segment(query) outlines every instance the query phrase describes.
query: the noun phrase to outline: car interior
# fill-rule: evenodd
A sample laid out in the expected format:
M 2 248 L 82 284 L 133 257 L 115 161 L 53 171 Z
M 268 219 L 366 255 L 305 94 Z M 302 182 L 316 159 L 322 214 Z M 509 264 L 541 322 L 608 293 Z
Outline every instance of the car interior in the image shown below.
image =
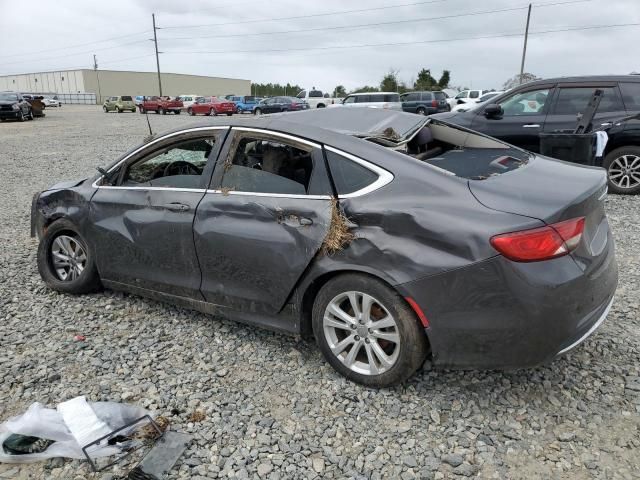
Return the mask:
M 467 179 L 481 180 L 519 168 L 528 162 L 528 153 L 493 139 L 440 124 L 431 123 L 418 131 L 406 145 L 405 153 L 415 158 L 438 168 Z
M 306 151 L 292 146 L 269 140 L 246 137 L 239 140 L 230 164 L 225 170 L 222 182 L 222 188 L 236 191 L 266 193 L 301 194 L 306 194 L 311 177 L 313 165 L 310 151 Z
M 121 186 L 142 186 L 188 188 L 200 188 L 200 177 L 206 165 L 208 157 L 213 149 L 215 142 L 214 138 L 209 138 L 182 142 L 176 145 L 169 146 L 157 151 L 150 157 L 146 157 L 128 167 L 121 182 Z

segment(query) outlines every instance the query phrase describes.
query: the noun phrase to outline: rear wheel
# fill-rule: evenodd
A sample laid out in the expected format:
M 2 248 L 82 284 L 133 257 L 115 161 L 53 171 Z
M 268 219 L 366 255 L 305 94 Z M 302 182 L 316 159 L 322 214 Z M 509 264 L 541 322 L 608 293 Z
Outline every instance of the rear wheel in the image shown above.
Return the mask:
M 217 114 L 214 108 L 211 108 L 209 114 L 212 116 L 216 116 Z
M 159 108 L 157 112 L 158 114 L 165 115 L 166 113 L 166 112 L 163 108 Z
M 260 108 L 256 108 L 254 111 L 254 115 L 260 115 L 262 114 L 262 110 Z
M 195 114 L 192 108 L 190 106 L 187 110 L 187 112 L 190 116 L 194 116 Z
M 23 110 L 20 110 L 20 115 L 19 113 L 18 120 L 21 122 L 25 122 L 27 118 Z
M 34 116 L 33 111 L 30 107 L 28 114 L 28 119 L 30 120 L 34 120 Z
M 139 107 L 139 110 L 140 114 L 145 114 L 146 112 L 145 108 L 141 107 Z
M 74 224 L 65 219 L 60 219 L 49 225 L 40 242 L 38 249 L 37 261 L 39 273 L 46 284 L 51 288 L 60 292 L 76 294 L 86 293 L 100 289 L 101 285 L 94 259 L 93 253 L 89 248 L 86 242 L 78 232 Z
M 603 167 L 607 170 L 609 191 L 618 194 L 640 194 L 640 147 L 636 146 L 620 147 L 612 151 L 606 156 L 603 163 Z
M 103 109 L 104 113 L 108 113 L 108 110 L 106 106 L 103 106 Z
M 428 341 L 414 313 L 402 297 L 378 279 L 360 274 L 348 274 L 336 277 L 323 286 L 315 299 L 312 315 L 313 329 L 316 340 L 325 358 L 336 370 L 347 378 L 361 384 L 374 387 L 388 387 L 402 382 L 411 376 L 423 363 L 428 352 Z
M 419 107 L 418 109 L 417 107 L 416 113 L 420 115 L 426 115 L 426 111 L 423 107 Z
M 232 116 L 232 113 L 227 113 L 227 116 Z
M 174 114 L 178 115 L 182 112 L 180 110 L 174 110 Z
M 118 113 L 122 113 L 122 110 L 120 108 L 116 106 L 116 112 Z

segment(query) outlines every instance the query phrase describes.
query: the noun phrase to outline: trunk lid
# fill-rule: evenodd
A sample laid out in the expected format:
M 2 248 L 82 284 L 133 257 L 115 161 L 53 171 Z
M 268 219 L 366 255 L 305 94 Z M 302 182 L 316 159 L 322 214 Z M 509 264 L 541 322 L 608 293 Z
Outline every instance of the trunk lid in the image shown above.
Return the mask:
M 482 180 L 469 180 L 470 191 L 481 204 L 494 210 L 536 218 L 548 224 L 579 217 L 585 217 L 585 224 L 582 240 L 573 254 L 575 258 L 592 258 L 602 255 L 606 247 L 610 233 L 603 202 L 607 192 L 606 172 L 601 168 L 581 166 L 536 155 L 522 167 L 497 176 L 491 176 Z

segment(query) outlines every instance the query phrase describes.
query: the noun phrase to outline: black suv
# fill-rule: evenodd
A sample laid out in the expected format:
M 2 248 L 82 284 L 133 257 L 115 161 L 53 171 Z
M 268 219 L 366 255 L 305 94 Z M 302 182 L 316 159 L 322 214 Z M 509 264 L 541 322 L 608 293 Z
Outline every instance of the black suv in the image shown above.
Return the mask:
M 28 119 L 33 119 L 33 112 L 31 106 L 21 94 L 15 92 L 8 91 L 4 92 L 0 92 L 0 120 L 3 121 L 7 119 L 16 119 L 20 121 L 24 121 Z
M 412 92 L 406 93 L 400 96 L 403 111 L 417 114 L 426 115 L 449 111 L 450 107 L 446 100 L 447 98 L 446 93 L 439 91 L 423 91 L 421 92 Z
M 616 120 L 640 112 L 640 76 L 629 75 L 625 76 L 599 76 L 558 78 L 536 81 L 517 87 L 466 112 L 442 113 L 436 117 L 495 137 L 534 152 L 539 152 L 539 132 L 571 131 L 576 127 L 578 114 L 583 113 L 595 89 L 603 90 L 604 94 L 593 122 L 594 129 L 611 126 L 607 130 L 609 137 L 601 166 L 608 170 L 609 190 L 616 193 L 633 194 L 640 193 L 640 120 L 632 120 L 617 124 Z

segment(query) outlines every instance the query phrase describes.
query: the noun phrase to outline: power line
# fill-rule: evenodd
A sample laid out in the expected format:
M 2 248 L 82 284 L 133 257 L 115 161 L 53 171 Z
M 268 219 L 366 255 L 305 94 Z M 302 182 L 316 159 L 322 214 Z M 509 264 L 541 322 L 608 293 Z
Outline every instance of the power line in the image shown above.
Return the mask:
M 237 37 L 258 36 L 280 34 L 302 33 L 332 30 L 347 30 L 372 27 L 379 27 L 398 24 L 415 23 L 430 21 L 482 15 L 523 10 L 528 9 L 527 5 L 500 9 L 439 16 L 435 17 L 426 17 L 409 19 L 352 25 L 346 25 L 310 28 L 281 31 L 215 35 L 184 37 L 164 37 L 164 40 L 188 40 L 206 38 L 228 38 Z M 540 8 L 561 5 L 589 2 L 594 0 L 570 0 L 568 1 L 533 5 Z
M 139 40 L 122 44 L 117 45 L 108 47 L 102 47 L 85 51 L 74 53 L 61 55 L 42 57 L 44 58 L 29 58 L 28 60 L 24 60 L 11 62 L 3 62 L 3 65 L 11 65 L 18 64 L 29 63 L 51 59 L 61 58 L 65 58 L 84 55 L 90 53 L 98 51 L 110 50 L 124 47 L 125 46 L 142 43 L 146 43 L 149 41 L 146 39 L 144 40 Z
M 435 43 L 443 43 L 461 41 L 499 38 L 523 36 L 521 31 L 516 33 L 506 33 L 490 35 L 469 37 L 463 37 L 444 39 L 437 39 L 417 41 L 352 45 L 346 45 L 319 47 L 288 48 L 278 49 L 237 50 L 203 51 L 188 51 L 164 52 L 167 54 L 218 54 L 241 53 L 274 53 L 304 51 L 315 51 L 338 49 L 364 48 L 375 47 L 402 46 Z M 565 32 L 583 30 L 640 26 L 640 23 L 627 23 L 625 24 L 619 24 L 583 26 L 532 32 L 528 35 L 540 35 L 552 33 Z
M 72 49 L 111 41 L 136 36 L 147 35 L 152 32 L 147 31 L 145 32 L 140 32 L 133 34 L 126 35 L 99 40 L 91 42 L 86 42 L 81 44 L 71 45 L 63 47 L 58 47 L 50 49 L 43 50 L 39 50 L 35 52 L 25 52 L 14 54 L 8 55 L 4 55 L 0 56 L 0 58 L 6 58 L 20 56 L 29 55 L 33 53 L 43 53 L 55 51 L 62 50 Z
M 313 18 L 325 16 L 334 16 L 352 13 L 357 13 L 383 10 L 388 9 L 429 4 L 446 2 L 450 0 L 429 0 L 425 1 L 377 7 L 370 7 L 362 9 L 348 10 L 333 12 L 285 17 L 262 19 L 255 19 L 236 22 L 228 22 L 208 24 L 168 26 L 162 27 L 164 29 L 173 29 L 196 28 L 215 26 L 232 25 L 256 23 L 262 23 L 272 21 L 278 21 L 298 19 L 309 18 Z

